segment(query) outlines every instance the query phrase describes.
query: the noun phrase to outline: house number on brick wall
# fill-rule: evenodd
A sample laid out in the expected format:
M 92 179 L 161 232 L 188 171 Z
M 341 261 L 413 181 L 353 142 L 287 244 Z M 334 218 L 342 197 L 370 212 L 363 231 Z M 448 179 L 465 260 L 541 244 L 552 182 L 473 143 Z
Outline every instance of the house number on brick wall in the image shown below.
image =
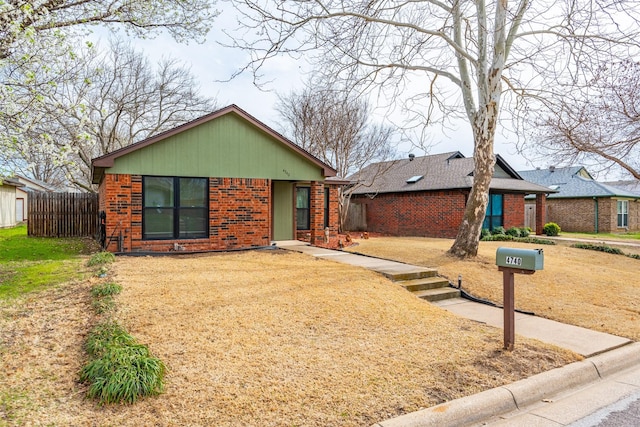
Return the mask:
M 505 263 L 509 265 L 520 266 L 522 265 L 522 259 L 523 258 L 519 257 L 506 256 L 505 261 Z

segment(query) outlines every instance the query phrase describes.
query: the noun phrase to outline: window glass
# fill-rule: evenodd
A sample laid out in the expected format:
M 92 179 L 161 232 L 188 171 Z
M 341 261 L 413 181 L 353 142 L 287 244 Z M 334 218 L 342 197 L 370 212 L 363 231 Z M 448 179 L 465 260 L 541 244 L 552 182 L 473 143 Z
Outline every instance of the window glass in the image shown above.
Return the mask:
M 180 220 L 179 225 L 179 237 L 184 238 L 193 238 L 202 236 L 207 234 L 208 209 L 196 209 L 184 208 L 179 210 L 179 216 Z
M 491 215 L 494 216 L 499 215 L 501 216 L 503 212 L 503 195 L 501 194 L 492 194 L 491 197 L 491 207 L 492 211 Z
M 169 238 L 173 238 L 174 210 L 171 208 L 145 208 L 143 227 L 143 231 L 145 238 L 156 239 Z
M 628 227 L 628 201 L 618 201 L 617 204 L 617 226 L 620 227 Z
M 207 203 L 207 180 L 198 178 L 180 178 L 180 207 L 204 207 Z
M 296 228 L 299 230 L 310 230 L 310 187 L 296 187 Z
M 324 228 L 329 227 L 330 223 L 330 192 L 328 187 L 325 187 L 324 192 Z
M 170 207 L 174 206 L 174 189 L 173 178 L 167 177 L 145 177 L 144 182 L 144 188 L 143 190 L 145 207 Z
M 208 179 L 204 178 L 143 177 L 143 239 L 152 239 L 202 238 L 208 236 Z
M 491 230 L 495 228 L 503 225 L 503 194 L 490 194 L 485 219 L 483 223 L 483 228 Z

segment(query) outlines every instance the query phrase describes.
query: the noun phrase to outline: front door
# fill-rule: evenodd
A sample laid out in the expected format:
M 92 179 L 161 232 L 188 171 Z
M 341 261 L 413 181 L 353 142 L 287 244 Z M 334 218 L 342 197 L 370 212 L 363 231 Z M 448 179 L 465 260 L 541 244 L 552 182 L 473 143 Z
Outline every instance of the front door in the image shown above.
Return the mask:
M 294 210 L 293 206 L 294 200 L 294 184 L 286 181 L 273 181 L 272 198 L 273 220 L 273 240 L 277 241 L 286 240 L 294 240 Z

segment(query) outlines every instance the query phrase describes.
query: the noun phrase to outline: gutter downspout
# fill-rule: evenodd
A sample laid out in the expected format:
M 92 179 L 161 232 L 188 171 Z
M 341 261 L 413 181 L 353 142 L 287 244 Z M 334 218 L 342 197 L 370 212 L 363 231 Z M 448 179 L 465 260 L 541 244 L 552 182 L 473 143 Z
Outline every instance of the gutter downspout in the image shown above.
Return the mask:
M 594 225 L 596 235 L 598 232 L 599 234 L 599 225 L 598 221 L 599 215 L 599 206 L 597 197 L 593 197 L 593 199 L 595 203 L 595 212 Z

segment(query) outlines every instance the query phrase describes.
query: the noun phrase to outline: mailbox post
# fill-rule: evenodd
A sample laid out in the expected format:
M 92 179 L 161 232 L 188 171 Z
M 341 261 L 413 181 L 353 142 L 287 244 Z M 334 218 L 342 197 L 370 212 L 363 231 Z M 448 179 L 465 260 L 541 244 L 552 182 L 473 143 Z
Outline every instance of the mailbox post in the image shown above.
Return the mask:
M 533 274 L 537 270 L 543 270 L 544 256 L 542 249 L 533 249 L 535 250 L 498 247 L 496 254 L 496 261 L 499 271 L 503 271 L 503 284 L 504 348 L 507 350 L 513 350 L 515 341 L 515 309 L 514 286 L 514 274 Z

